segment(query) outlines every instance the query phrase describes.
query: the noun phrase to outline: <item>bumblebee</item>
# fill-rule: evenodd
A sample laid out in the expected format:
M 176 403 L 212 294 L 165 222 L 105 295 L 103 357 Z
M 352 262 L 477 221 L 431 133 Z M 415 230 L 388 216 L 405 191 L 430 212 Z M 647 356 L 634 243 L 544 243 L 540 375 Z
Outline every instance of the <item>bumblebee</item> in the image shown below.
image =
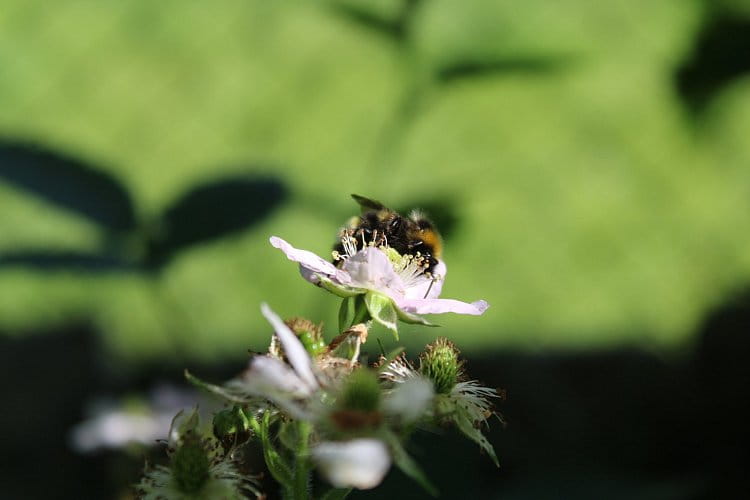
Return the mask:
M 334 261 L 338 260 L 337 256 L 345 253 L 343 239 L 347 237 L 357 250 L 369 245 L 379 246 L 384 245 L 392 248 L 402 255 L 410 255 L 419 260 L 426 274 L 432 272 L 441 255 L 442 249 L 442 240 L 440 235 L 432 222 L 419 210 L 414 210 L 406 217 L 376 201 L 353 193 L 352 197 L 360 206 L 362 212 L 360 216 L 353 217 L 341 231 L 342 242 L 334 247 Z

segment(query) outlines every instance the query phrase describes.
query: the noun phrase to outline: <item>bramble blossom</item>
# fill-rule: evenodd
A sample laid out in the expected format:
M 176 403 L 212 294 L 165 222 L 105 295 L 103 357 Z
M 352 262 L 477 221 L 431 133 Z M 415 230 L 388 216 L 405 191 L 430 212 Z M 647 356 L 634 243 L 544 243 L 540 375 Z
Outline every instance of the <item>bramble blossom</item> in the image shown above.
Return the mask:
M 320 286 L 341 297 L 350 298 L 362 296 L 370 317 L 395 333 L 397 329 L 396 320 L 434 326 L 420 315 L 452 312 L 460 314 L 481 315 L 489 306 L 484 299 L 469 303 L 457 300 L 439 298 L 447 269 L 443 261 L 438 261 L 432 272 L 426 272 L 418 257 L 410 255 L 400 255 L 390 247 L 369 245 L 358 251 L 350 236 L 345 236 L 341 239 L 345 254 L 336 256 L 342 261 L 340 268 L 309 251 L 296 248 L 281 238 L 274 236 L 269 239 L 272 246 L 281 250 L 289 260 L 299 263 L 301 275 L 308 281 Z

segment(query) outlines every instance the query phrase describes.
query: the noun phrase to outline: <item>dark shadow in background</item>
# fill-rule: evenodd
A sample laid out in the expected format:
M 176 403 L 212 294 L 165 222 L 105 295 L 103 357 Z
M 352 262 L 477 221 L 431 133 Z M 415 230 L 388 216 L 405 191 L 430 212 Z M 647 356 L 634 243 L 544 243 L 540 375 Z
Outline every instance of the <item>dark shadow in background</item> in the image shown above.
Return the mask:
M 573 61 L 572 57 L 560 56 L 517 58 L 487 59 L 464 60 L 438 68 L 436 75 L 437 81 L 442 84 L 450 84 L 469 79 L 480 78 L 511 74 L 546 75 L 569 68 Z
M 29 143 L 9 141 L 0 141 L 0 179 L 33 193 L 48 201 L 85 217 L 107 230 L 118 231 L 132 230 L 136 224 L 136 216 L 132 199 L 126 188 L 112 175 L 80 159 Z
M 277 176 L 250 174 L 221 177 L 193 187 L 179 198 L 162 213 L 154 215 L 145 222 L 137 219 L 133 198 L 122 183 L 104 170 L 67 154 L 29 143 L 5 140 L 0 143 L 0 180 L 20 188 L 60 208 L 82 216 L 96 223 L 101 231 L 101 248 L 97 251 L 76 251 L 51 248 L 17 248 L 0 253 L 0 267 L 24 267 L 42 271 L 69 271 L 81 273 L 124 272 L 158 272 L 175 257 L 194 245 L 206 243 L 251 229 L 267 218 L 287 200 L 289 194 L 285 183 Z M 264 170 L 253 166 L 252 170 Z
M 150 235 L 146 263 L 147 269 L 159 269 L 180 252 L 193 245 L 213 240 L 251 228 L 267 218 L 287 198 L 288 192 L 285 185 L 278 179 L 270 176 L 262 177 L 241 176 L 241 177 L 219 179 L 193 188 L 168 207 L 155 224 L 156 231 Z
M 354 24 L 399 43 L 404 43 L 408 40 L 411 23 L 423 0 L 402 0 L 400 8 L 396 13 L 389 16 L 379 12 L 375 12 L 355 1 L 340 0 L 330 3 L 331 11 Z
M 499 421 L 493 421 L 489 435 L 502 462 L 499 470 L 471 443 L 447 429 L 438 437 L 420 432 L 409 449 L 441 490 L 443 498 L 557 499 L 706 499 L 737 498 L 736 492 L 746 490 L 750 436 L 746 431 L 750 415 L 747 397 L 750 378 L 750 294 L 742 293 L 710 315 L 702 328 L 694 355 L 677 364 L 637 349 L 532 354 L 502 351 L 468 361 L 471 376 L 506 389 L 509 398 L 498 407 L 509 423 L 504 431 Z M 138 479 L 143 462 L 111 453 L 83 459 L 66 448 L 65 437 L 71 426 L 83 418 L 82 409 L 90 398 L 104 393 L 112 395 L 140 389 L 145 391 L 154 380 L 180 381 L 183 366 L 166 365 L 146 367 L 131 375 L 113 374 L 96 362 L 98 354 L 91 329 L 66 329 L 42 336 L 0 337 L 0 365 L 6 370 L 0 385 L 5 403 L 0 421 L 4 434 L 0 478 L 7 498 L 112 498 Z M 429 498 L 419 487 L 394 469 L 380 488 L 369 492 L 356 492 L 351 498 Z M 242 362 L 189 368 L 211 380 L 225 380 L 242 369 Z
M 750 20 L 717 13 L 706 22 L 695 41 L 691 55 L 675 72 L 675 84 L 679 95 L 689 110 L 695 115 L 700 115 L 715 97 L 723 90 L 739 78 L 750 73 Z

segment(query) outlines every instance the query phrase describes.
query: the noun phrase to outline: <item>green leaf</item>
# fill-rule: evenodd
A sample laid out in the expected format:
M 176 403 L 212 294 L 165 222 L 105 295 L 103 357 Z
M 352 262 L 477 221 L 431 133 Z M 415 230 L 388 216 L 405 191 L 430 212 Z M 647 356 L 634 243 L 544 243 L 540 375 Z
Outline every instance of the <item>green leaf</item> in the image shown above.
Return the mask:
M 470 419 L 459 412 L 453 419 L 459 430 L 467 437 L 478 444 L 490 457 L 498 468 L 500 467 L 498 458 L 493 447 L 479 429 L 474 426 Z
M 348 489 L 332 488 L 325 493 L 321 496 L 321 500 L 343 500 L 351 493 L 352 489 Z
M 391 330 L 397 340 L 398 340 L 397 317 L 396 309 L 393 304 L 392 300 L 386 296 L 376 292 L 368 292 L 364 297 L 365 304 L 372 319 L 386 328 Z
M 390 432 L 385 432 L 384 435 L 388 444 L 389 444 L 395 465 L 405 474 L 415 481 L 433 497 L 437 497 L 439 493 L 437 489 L 429 480 L 419 466 L 406 452 L 402 446 L 399 438 Z

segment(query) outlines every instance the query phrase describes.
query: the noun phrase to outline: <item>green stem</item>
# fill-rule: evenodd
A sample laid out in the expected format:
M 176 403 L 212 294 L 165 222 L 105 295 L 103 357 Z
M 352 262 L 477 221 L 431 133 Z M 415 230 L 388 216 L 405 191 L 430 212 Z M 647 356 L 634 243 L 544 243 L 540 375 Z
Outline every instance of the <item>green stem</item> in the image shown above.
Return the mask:
M 255 419 L 251 419 L 250 424 L 256 434 L 260 438 L 265 462 L 273 478 L 286 489 L 292 481 L 292 473 L 290 469 L 281 457 L 274 447 L 270 435 L 270 427 L 271 423 L 270 416 L 270 412 L 265 412 L 259 421 Z
M 293 485 L 293 496 L 294 500 L 306 500 L 310 499 L 309 490 L 310 464 L 309 449 L 309 439 L 311 431 L 311 425 L 307 422 L 299 421 L 297 424 L 299 441 L 295 455 L 295 459 Z

